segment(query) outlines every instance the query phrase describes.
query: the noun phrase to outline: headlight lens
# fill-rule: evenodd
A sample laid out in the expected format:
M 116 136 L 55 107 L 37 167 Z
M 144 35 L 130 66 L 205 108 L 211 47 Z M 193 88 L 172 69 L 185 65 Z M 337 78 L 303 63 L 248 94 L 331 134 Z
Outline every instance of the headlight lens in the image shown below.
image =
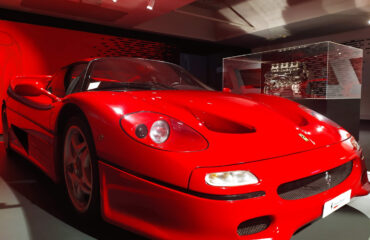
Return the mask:
M 170 132 L 168 123 L 163 120 L 158 120 L 152 124 L 150 131 L 150 136 L 151 138 L 154 142 L 159 144 L 165 142 L 168 138 Z
M 210 173 L 206 174 L 205 180 L 207 184 L 214 186 L 221 187 L 229 187 L 238 186 L 249 185 L 258 183 L 258 179 L 255 175 L 248 171 L 243 170 L 239 170 L 237 171 L 230 171 L 222 172 Z
M 148 132 L 148 130 L 145 124 L 140 124 L 136 127 L 135 131 L 135 135 L 139 138 L 142 139 L 140 138 L 145 138 L 147 136 Z
M 354 137 L 352 136 L 350 140 L 350 141 L 352 145 L 354 150 L 358 151 L 362 148 L 361 147 Z
M 199 132 L 182 122 L 166 115 L 154 112 L 144 111 L 125 114 L 120 121 L 120 125 L 125 133 L 135 140 L 141 143 L 158 149 L 170 151 L 179 151 L 183 152 L 200 151 L 204 150 L 208 148 L 208 142 Z

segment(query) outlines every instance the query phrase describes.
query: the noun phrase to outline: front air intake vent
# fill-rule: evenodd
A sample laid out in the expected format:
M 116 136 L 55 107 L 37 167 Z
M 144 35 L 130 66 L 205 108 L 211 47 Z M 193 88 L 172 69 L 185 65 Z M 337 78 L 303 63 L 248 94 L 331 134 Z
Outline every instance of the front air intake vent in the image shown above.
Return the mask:
M 278 193 L 281 198 L 288 200 L 295 200 L 305 198 L 321 193 L 338 185 L 346 179 L 350 174 L 352 170 L 353 161 L 350 161 L 340 166 L 324 172 L 304 178 L 294 181 L 283 184 L 278 187 Z
M 254 218 L 241 223 L 238 227 L 237 230 L 238 235 L 242 236 L 249 235 L 253 234 L 258 233 L 267 229 L 271 223 L 271 218 L 268 216 L 264 216 L 262 217 Z

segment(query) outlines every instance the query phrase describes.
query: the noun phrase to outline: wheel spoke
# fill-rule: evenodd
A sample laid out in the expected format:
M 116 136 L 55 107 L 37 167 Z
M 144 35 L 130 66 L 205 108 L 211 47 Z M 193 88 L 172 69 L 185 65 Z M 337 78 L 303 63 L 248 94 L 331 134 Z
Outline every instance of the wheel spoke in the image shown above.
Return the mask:
M 89 176 L 91 174 L 89 173 L 87 174 L 83 174 L 83 176 L 81 180 L 82 183 L 91 189 L 92 185 L 92 182 Z
M 83 200 L 83 194 L 85 194 L 89 195 L 91 192 L 91 191 L 88 186 L 85 185 L 80 178 L 73 173 L 69 173 L 69 177 L 71 181 L 72 189 L 73 187 L 73 193 L 78 200 Z
M 78 140 L 78 136 L 76 135 L 74 135 L 71 140 L 71 145 L 73 149 L 73 152 L 77 155 L 78 155 L 85 149 L 87 145 L 85 141 L 79 142 Z
M 70 180 L 72 184 L 79 184 L 80 180 L 76 175 L 74 172 L 69 172 L 67 173 Z
M 90 163 L 89 155 L 89 151 L 88 148 L 86 148 L 80 152 L 79 157 L 79 158 L 81 162 L 82 167 L 85 167 L 89 165 Z
M 76 198 L 81 201 L 83 200 L 83 192 L 81 186 L 81 184 L 77 184 L 76 187 L 76 191 L 75 195 L 76 193 Z
M 84 142 L 80 143 L 77 147 L 77 150 L 78 154 L 79 154 L 86 149 L 87 145 L 86 142 Z
M 92 194 L 91 193 L 91 185 L 89 186 L 82 182 L 81 182 L 80 186 L 80 190 L 84 193 L 88 195 Z
M 88 150 L 87 148 L 84 152 L 83 156 L 80 158 L 81 162 L 82 170 L 82 182 L 91 189 L 92 185 L 92 179 L 91 170 L 92 170 L 91 166 L 91 162 L 90 155 Z
M 66 156 L 65 159 L 65 164 L 67 167 L 76 163 L 76 156 L 73 157 L 71 154 L 70 156 Z

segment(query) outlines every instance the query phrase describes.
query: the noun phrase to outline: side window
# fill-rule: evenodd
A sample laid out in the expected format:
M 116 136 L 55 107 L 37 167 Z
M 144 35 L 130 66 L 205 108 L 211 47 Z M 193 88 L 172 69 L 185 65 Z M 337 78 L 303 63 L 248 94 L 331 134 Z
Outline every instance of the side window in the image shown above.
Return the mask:
M 66 95 L 70 94 L 75 88 L 80 81 L 83 73 L 87 66 L 87 63 L 81 63 L 73 65 L 72 65 L 67 72 L 64 82 L 65 87 Z

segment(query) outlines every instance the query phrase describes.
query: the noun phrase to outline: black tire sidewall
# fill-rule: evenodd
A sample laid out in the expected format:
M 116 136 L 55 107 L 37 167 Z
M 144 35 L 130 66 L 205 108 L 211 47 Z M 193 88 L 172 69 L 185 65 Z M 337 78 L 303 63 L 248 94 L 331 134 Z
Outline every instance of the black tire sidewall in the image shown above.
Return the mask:
M 6 152 L 9 153 L 11 152 L 9 141 L 9 131 L 7 117 L 6 112 L 6 108 L 4 105 L 2 108 L 1 118 L 2 117 L 3 136 L 3 141 L 4 147 Z

